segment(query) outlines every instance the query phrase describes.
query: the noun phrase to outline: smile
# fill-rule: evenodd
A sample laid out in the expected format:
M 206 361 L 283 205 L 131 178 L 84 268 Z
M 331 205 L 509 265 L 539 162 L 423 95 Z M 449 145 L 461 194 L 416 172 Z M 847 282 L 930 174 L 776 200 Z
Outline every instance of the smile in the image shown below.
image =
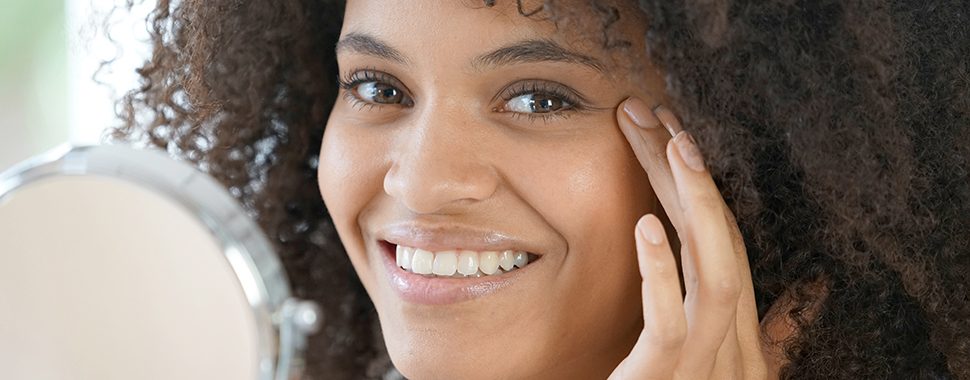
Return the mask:
M 396 245 L 396 263 L 399 268 L 417 274 L 436 277 L 450 277 L 455 278 L 500 275 L 524 267 L 535 259 L 530 260 L 530 254 L 524 251 L 507 250 L 497 251 L 450 250 L 434 252 L 418 248 Z
M 438 305 L 451 304 L 471 300 L 495 293 L 520 281 L 523 276 L 528 277 L 540 256 L 525 251 L 513 250 L 504 250 L 476 251 L 461 249 L 440 250 L 435 252 L 427 249 L 404 246 L 385 241 L 380 242 L 382 260 L 391 286 L 402 299 L 415 304 Z M 515 263 L 518 255 L 518 267 Z

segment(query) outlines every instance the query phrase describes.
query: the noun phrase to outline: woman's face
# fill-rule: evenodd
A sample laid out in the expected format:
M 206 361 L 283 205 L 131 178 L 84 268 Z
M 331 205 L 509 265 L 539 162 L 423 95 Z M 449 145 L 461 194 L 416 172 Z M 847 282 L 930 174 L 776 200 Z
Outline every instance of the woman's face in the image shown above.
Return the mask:
M 396 367 L 408 378 L 566 378 L 604 376 L 629 352 L 642 326 L 639 281 L 633 235 L 635 220 L 657 206 L 645 174 L 616 124 L 616 105 L 633 94 L 651 104 L 658 103 L 663 83 L 645 60 L 641 16 L 621 7 L 620 21 L 605 30 L 602 17 L 584 1 L 559 1 L 559 29 L 541 13 L 527 18 L 518 13 L 515 0 L 500 1 L 489 9 L 480 1 L 415 1 L 349 0 L 337 54 L 344 87 L 330 115 L 321 151 L 318 186 L 356 271 L 376 307 L 389 353 Z M 604 29 L 612 44 L 630 46 L 604 48 Z M 526 12 L 538 5 L 523 1 Z

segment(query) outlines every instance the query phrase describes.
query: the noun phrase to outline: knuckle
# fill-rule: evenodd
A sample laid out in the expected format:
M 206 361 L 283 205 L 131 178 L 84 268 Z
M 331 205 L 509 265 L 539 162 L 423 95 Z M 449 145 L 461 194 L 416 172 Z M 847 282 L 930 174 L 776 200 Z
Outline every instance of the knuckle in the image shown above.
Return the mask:
M 739 279 L 735 276 L 726 276 L 709 282 L 706 284 L 707 291 L 713 299 L 724 304 L 728 304 L 736 302 L 740 295 L 742 287 Z
M 667 324 L 644 330 L 644 338 L 653 346 L 664 351 L 675 351 L 680 349 L 686 339 L 687 332 L 686 327 L 678 323 L 669 323 Z
M 722 202 L 719 196 L 716 196 L 706 191 L 697 191 L 692 198 L 686 208 L 690 209 L 705 210 L 717 210 L 721 208 Z
M 659 277 L 667 274 L 672 270 L 664 261 L 660 260 L 654 260 L 648 264 L 650 269 L 651 273 L 653 273 Z

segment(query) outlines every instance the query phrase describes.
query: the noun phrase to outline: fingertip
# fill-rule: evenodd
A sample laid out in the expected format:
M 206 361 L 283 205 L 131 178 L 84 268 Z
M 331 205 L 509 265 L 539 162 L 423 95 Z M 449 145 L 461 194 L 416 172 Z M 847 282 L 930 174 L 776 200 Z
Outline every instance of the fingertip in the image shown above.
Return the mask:
M 669 133 L 671 137 L 675 136 L 683 130 L 678 118 L 670 109 L 662 105 L 658 105 L 653 111 L 653 113 L 660 122 L 662 123 Z
M 644 101 L 637 97 L 633 96 L 626 99 L 622 104 L 621 108 L 626 115 L 632 121 L 634 125 L 644 129 L 652 129 L 660 126 L 660 120 L 657 119 L 653 112 Z
M 666 238 L 663 225 L 657 216 L 653 214 L 647 214 L 640 218 L 637 224 L 637 230 L 644 240 L 654 246 L 660 246 L 664 243 Z

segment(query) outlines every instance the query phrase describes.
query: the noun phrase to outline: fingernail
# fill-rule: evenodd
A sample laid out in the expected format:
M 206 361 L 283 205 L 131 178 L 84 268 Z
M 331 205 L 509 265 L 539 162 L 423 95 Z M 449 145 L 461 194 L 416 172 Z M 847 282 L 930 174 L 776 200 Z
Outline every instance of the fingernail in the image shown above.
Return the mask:
M 695 141 L 688 131 L 681 131 L 673 139 L 676 145 L 678 152 L 685 163 L 690 168 L 698 172 L 702 172 L 706 170 L 704 160 L 701 153 L 698 148 Z
M 655 128 L 659 126 L 658 122 L 655 117 L 650 117 L 651 111 L 647 105 L 643 101 L 636 97 L 631 97 L 625 101 L 623 108 L 626 113 L 636 125 L 642 128 Z
M 658 105 L 657 107 L 653 109 L 653 112 L 659 120 L 666 120 L 665 126 L 672 137 L 677 135 L 678 133 L 682 131 L 678 118 L 674 115 L 672 111 L 662 105 Z
M 641 232 L 642 236 L 652 245 L 659 246 L 663 243 L 665 238 L 662 224 L 656 216 L 652 214 L 648 214 L 640 219 L 638 224 L 638 228 Z

